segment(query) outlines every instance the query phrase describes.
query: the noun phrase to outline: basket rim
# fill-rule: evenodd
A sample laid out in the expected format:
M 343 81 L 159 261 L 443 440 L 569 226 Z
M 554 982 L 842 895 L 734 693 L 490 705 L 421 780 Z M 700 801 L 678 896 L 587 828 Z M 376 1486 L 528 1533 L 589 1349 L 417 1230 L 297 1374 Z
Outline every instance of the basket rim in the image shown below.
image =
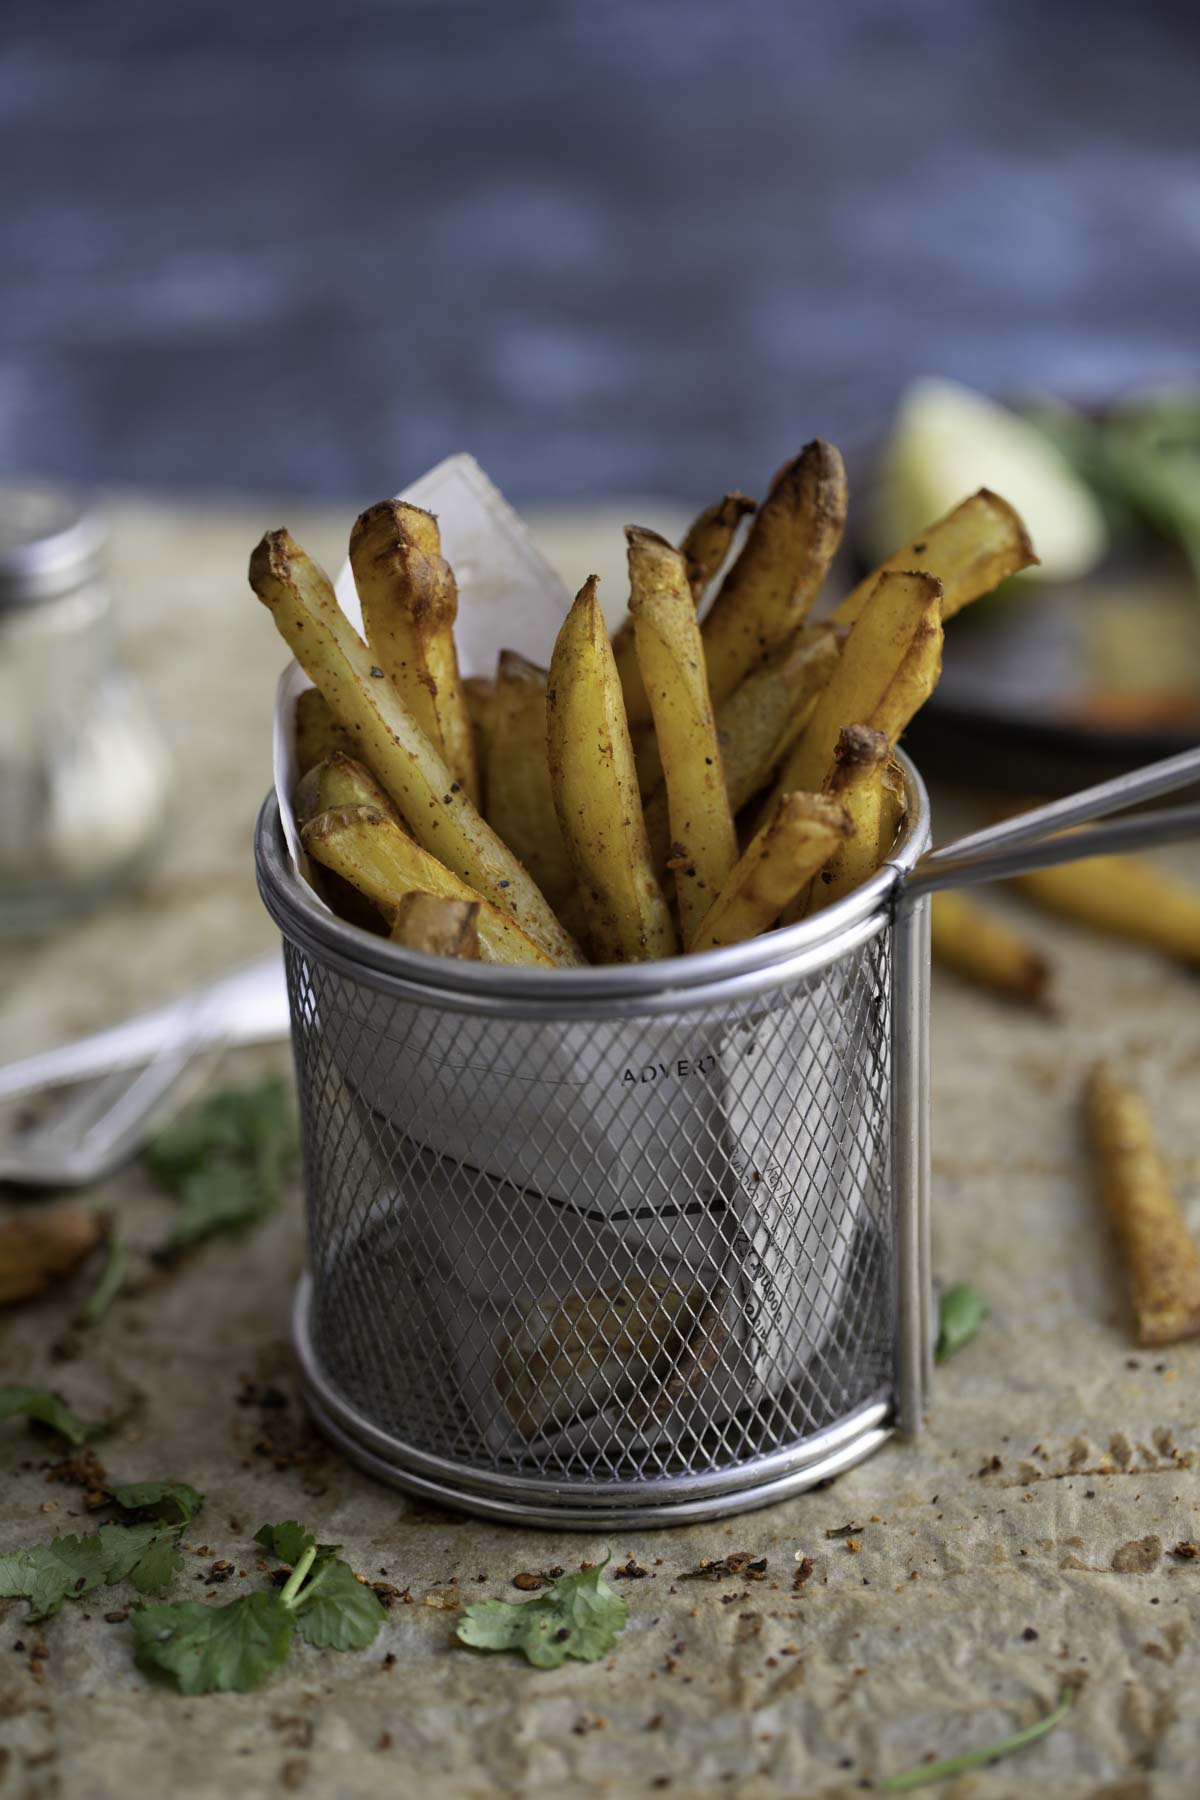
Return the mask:
M 391 942 L 342 920 L 328 910 L 291 863 L 283 833 L 278 800 L 273 788 L 264 800 L 254 832 L 258 887 L 265 906 L 287 942 L 377 991 L 467 1011 L 508 1012 L 516 1002 L 522 1012 L 551 1017 L 685 1009 L 754 995 L 826 968 L 887 928 L 893 920 L 897 887 L 929 845 L 931 826 L 928 792 L 916 766 L 902 750 L 895 751 L 905 777 L 908 806 L 905 827 L 893 853 L 869 881 L 809 919 L 724 948 L 649 962 L 548 969 L 499 966 L 432 956 Z

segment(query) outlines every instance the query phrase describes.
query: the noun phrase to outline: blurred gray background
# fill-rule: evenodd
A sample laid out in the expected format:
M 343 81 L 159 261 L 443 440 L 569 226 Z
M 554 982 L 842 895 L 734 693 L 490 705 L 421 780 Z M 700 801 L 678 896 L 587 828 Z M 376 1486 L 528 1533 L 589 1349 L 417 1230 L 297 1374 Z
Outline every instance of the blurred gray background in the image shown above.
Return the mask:
M 1197 7 L 1160 0 L 838 0 L 819 6 L 768 0 L 491 0 L 163 3 L 6 0 L 0 15 L 0 474 L 352 498 L 390 491 L 447 452 L 469 447 L 517 501 L 645 492 L 698 497 L 738 479 L 752 486 L 808 434 L 852 440 L 879 421 L 909 374 L 936 370 L 1002 390 L 1043 384 L 1079 395 L 1197 372 L 1200 229 Z

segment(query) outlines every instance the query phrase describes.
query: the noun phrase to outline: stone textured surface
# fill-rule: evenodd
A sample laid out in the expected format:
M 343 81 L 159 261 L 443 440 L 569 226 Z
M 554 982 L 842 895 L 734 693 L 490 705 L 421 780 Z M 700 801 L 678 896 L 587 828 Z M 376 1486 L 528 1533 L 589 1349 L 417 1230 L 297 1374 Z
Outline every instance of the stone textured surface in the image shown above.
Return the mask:
M 370 1652 L 350 1657 L 298 1648 L 288 1669 L 255 1694 L 184 1700 L 134 1670 L 127 1623 L 105 1623 L 108 1594 L 31 1630 L 12 1601 L 0 1613 L 0 1797 L 119 1800 L 127 1794 L 384 1796 L 623 1795 L 851 1796 L 887 1772 L 1004 1734 L 1052 1705 L 1065 1679 L 1087 1678 L 1069 1721 L 1024 1760 L 981 1770 L 942 1790 L 956 1800 L 990 1800 L 1036 1790 L 1072 1800 L 1191 1796 L 1199 1751 L 1200 1563 L 1174 1560 L 1171 1546 L 1200 1536 L 1198 1345 L 1149 1354 L 1132 1348 L 1120 1275 L 1096 1210 L 1079 1139 L 1076 1098 L 1083 1069 L 1105 1047 L 1145 1084 L 1193 1226 L 1200 1228 L 1200 1162 L 1194 1130 L 1200 1023 L 1194 980 L 1158 960 L 1020 912 L 1060 968 L 1061 1019 L 1029 1018 L 939 978 L 934 1013 L 936 1264 L 942 1278 L 975 1280 L 993 1308 L 982 1335 L 939 1373 L 936 1406 L 918 1443 L 896 1443 L 828 1489 L 717 1527 L 612 1535 L 617 1561 L 633 1551 L 650 1576 L 627 1585 L 632 1620 L 611 1662 L 546 1673 L 454 1646 L 454 1600 L 508 1593 L 518 1571 L 602 1555 L 606 1539 L 488 1527 L 415 1505 L 355 1474 L 308 1431 L 291 1390 L 286 1339 L 289 1294 L 302 1259 L 299 1192 L 250 1237 L 202 1246 L 171 1279 L 119 1303 L 71 1361 L 55 1361 L 77 1296 L 0 1317 L 0 1380 L 52 1380 L 86 1416 L 117 1404 L 128 1416 L 101 1452 L 112 1476 L 188 1478 L 209 1496 L 177 1594 L 196 1593 L 214 1555 L 250 1571 L 227 1595 L 257 1581 L 249 1537 L 263 1519 L 296 1516 L 345 1546 L 357 1569 L 406 1589 Z M 349 520 L 274 507 L 162 510 L 122 503 L 114 546 L 123 632 L 180 761 L 178 826 L 159 868 L 140 892 L 50 943 L 0 949 L 0 1056 L 100 1023 L 271 941 L 254 891 L 247 839 L 268 774 L 267 730 L 278 650 L 243 582 L 246 550 L 263 526 L 284 521 L 334 563 Z M 75 1527 L 79 1491 L 45 1481 L 50 1452 L 18 1423 L 0 1426 L 4 1547 Z M 169 1204 L 134 1170 L 96 1192 L 139 1248 L 161 1240 Z M 735 1549 L 767 1555 L 767 1579 L 744 1588 L 675 1580 L 701 1557 Z M 229 1077 L 287 1063 L 282 1049 L 230 1059 Z M 801 1593 L 791 1584 L 801 1554 L 816 1565 Z M 825 1534 L 853 1522 L 861 1550 Z M 39 1643 L 48 1650 L 40 1679 L 28 1667 Z
M 772 468 L 817 429 L 838 440 L 878 424 L 907 376 L 932 369 L 1000 389 L 1037 383 L 1086 392 L 1196 372 L 1195 6 L 1177 0 L 1123 7 L 1078 0 L 842 0 L 822 7 L 785 0 L 605 0 L 604 4 L 262 0 L 167 8 L 142 0 L 97 6 L 7 0 L 0 25 L 0 165 L 10 172 L 0 203 L 0 470 L 96 481 L 358 496 L 385 491 L 466 443 L 516 500 L 653 491 L 701 500 L 736 471 Z

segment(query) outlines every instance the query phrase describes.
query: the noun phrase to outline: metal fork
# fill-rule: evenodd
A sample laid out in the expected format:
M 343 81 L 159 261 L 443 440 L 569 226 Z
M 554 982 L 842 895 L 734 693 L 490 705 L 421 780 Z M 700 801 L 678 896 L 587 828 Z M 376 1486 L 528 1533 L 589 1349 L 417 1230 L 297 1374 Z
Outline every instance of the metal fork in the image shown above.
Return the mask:
M 170 1102 L 175 1106 L 194 1089 L 225 1043 L 214 1035 L 211 1021 L 199 1006 L 140 1068 L 113 1070 L 97 1079 L 75 1084 L 68 1098 L 50 1109 L 48 1115 L 0 1144 L 0 1182 L 38 1188 L 80 1187 L 103 1178 L 120 1166 L 144 1143 Z

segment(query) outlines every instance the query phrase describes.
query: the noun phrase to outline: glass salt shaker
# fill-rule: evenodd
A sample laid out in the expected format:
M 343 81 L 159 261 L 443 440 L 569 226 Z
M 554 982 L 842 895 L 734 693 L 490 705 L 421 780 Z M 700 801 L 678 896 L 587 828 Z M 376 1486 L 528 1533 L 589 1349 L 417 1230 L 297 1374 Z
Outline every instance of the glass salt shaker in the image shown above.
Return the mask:
M 165 816 L 167 758 L 132 678 L 121 662 L 112 631 L 111 600 L 104 569 L 106 531 L 101 518 L 78 500 L 50 490 L 0 488 L 0 931 L 40 931 L 69 915 L 91 909 L 138 872 Z

